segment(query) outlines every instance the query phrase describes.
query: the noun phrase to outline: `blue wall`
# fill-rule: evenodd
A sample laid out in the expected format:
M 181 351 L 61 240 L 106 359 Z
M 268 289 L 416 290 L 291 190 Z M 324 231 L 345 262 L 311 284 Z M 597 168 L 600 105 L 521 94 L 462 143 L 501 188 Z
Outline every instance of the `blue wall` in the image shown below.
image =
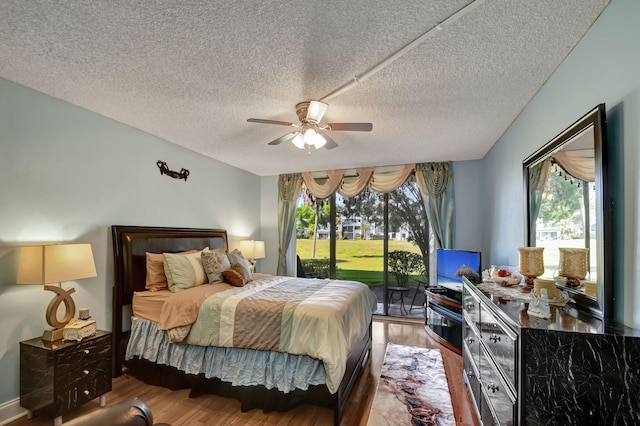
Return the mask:
M 485 226 L 483 235 L 484 251 L 495 264 L 517 264 L 517 247 L 524 244 L 524 212 L 522 172 L 522 161 L 580 117 L 600 103 L 606 103 L 607 109 L 609 143 L 614 147 L 609 169 L 614 173 L 615 235 L 616 279 L 614 284 L 616 293 L 615 318 L 631 326 L 640 327 L 639 264 L 636 257 L 639 250 L 638 203 L 640 199 L 640 176 L 638 172 L 640 126 L 640 2 L 636 0 L 613 0 L 593 26 L 483 160 Z
M 87 307 L 100 329 L 111 330 L 111 298 L 113 279 L 110 225 L 134 225 L 224 228 L 228 229 L 231 247 L 240 239 L 260 237 L 261 178 L 187 150 L 143 132 L 0 78 L 0 198 L 2 202 L 0 226 L 0 381 L 0 404 L 19 396 L 19 341 L 41 335 L 47 325 L 44 316 L 47 305 L 53 294 L 36 285 L 16 285 L 19 246 L 48 242 L 80 242 L 92 244 L 98 277 L 64 284 L 65 288 L 73 286 L 76 290 L 73 297 L 77 307 Z M 187 182 L 160 175 L 157 160 L 166 161 L 172 170 L 189 169 L 191 173 Z

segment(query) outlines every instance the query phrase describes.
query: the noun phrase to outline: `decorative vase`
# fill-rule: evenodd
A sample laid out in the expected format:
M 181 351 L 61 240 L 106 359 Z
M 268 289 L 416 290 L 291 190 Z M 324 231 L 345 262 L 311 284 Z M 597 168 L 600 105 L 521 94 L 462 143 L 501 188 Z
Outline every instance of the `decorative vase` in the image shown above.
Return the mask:
M 536 278 L 544 273 L 543 251 L 544 247 L 518 247 L 519 257 L 519 271 L 525 278 L 526 289 L 531 290 L 533 287 L 535 277 Z
M 566 286 L 573 288 L 577 288 L 581 286 L 583 280 L 586 278 L 588 269 L 587 263 L 589 248 L 559 248 L 559 264 L 558 275 L 565 279 Z

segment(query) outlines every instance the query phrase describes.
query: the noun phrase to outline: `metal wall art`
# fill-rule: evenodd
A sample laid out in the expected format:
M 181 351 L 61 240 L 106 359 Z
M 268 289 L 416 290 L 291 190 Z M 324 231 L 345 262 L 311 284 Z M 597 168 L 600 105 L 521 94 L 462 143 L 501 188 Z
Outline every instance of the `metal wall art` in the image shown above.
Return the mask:
M 188 177 L 190 173 L 186 168 L 181 168 L 180 172 L 174 171 L 169 169 L 167 163 L 158 159 L 157 163 L 156 163 L 160 170 L 160 175 L 166 175 L 172 177 L 176 179 L 184 179 L 186 183 Z

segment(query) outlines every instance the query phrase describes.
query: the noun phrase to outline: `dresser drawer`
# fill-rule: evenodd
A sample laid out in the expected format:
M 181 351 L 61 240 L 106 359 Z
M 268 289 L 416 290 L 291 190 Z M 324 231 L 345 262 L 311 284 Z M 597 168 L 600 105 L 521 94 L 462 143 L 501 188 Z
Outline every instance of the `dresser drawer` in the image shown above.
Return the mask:
M 476 334 L 476 330 L 469 324 L 470 319 L 465 315 L 463 317 L 463 337 L 464 347 L 463 352 L 471 358 L 475 364 L 475 365 L 479 365 L 480 357 L 480 336 Z
M 471 358 L 469 349 L 463 341 L 463 365 L 464 373 L 467 379 L 468 384 L 473 398 L 476 405 L 476 407 L 480 407 L 481 389 L 480 379 L 479 375 L 478 366 L 479 364 L 475 363 Z
M 515 365 L 517 346 L 517 335 L 501 321 L 496 318 L 483 304 L 481 307 L 481 326 L 480 328 L 481 338 L 484 344 L 493 357 L 507 379 L 511 387 L 515 392 L 516 386 L 516 372 Z
M 80 373 L 89 366 L 102 360 L 110 360 L 111 348 L 111 340 L 109 335 L 104 337 L 83 341 L 74 346 L 67 347 L 62 350 L 57 351 L 55 359 L 55 367 L 57 371 L 62 371 L 66 373 Z
M 95 374 L 94 376 L 81 379 L 60 388 L 58 390 L 55 395 L 56 399 L 55 404 L 59 411 L 53 415 L 60 415 L 72 408 L 77 407 L 99 396 L 111 391 L 111 378 L 107 377 L 103 374 Z
M 83 384 L 96 381 L 105 382 L 110 381 L 111 373 L 111 363 L 109 358 L 104 357 L 84 365 L 75 366 L 72 368 L 60 369 L 55 378 L 55 386 L 59 389 L 70 387 L 74 387 L 83 386 Z
M 490 424 L 489 419 L 499 425 L 514 425 L 516 418 L 516 398 L 498 370 L 488 354 L 482 346 L 481 349 L 480 374 L 480 383 L 482 395 L 481 411 L 484 424 Z
M 466 284 L 463 287 L 462 303 L 462 307 L 463 311 L 468 317 L 473 325 L 478 329 L 480 325 L 480 300 L 474 293 L 470 291 Z

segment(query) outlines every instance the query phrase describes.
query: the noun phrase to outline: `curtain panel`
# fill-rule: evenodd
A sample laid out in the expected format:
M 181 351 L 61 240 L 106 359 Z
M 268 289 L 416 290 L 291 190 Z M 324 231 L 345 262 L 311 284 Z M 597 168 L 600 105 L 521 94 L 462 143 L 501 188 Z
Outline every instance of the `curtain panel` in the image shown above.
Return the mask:
M 285 275 L 287 269 L 286 254 L 295 229 L 296 213 L 296 203 L 302 184 L 302 178 L 300 174 L 287 174 L 279 176 L 278 187 L 278 221 L 279 243 L 277 271 L 277 275 Z
M 453 179 L 451 162 L 444 162 L 442 163 L 424 163 L 416 165 L 416 181 L 420 189 L 424 199 L 427 216 L 435 236 L 436 243 L 438 247 L 447 249 L 453 247 L 453 232 L 454 228 L 453 219 L 454 208 L 453 189 Z
M 547 182 L 551 165 L 551 161 L 548 159 L 529 168 L 528 174 L 529 186 L 529 239 L 530 243 L 536 242 L 536 222 L 540 210 L 543 192 Z

